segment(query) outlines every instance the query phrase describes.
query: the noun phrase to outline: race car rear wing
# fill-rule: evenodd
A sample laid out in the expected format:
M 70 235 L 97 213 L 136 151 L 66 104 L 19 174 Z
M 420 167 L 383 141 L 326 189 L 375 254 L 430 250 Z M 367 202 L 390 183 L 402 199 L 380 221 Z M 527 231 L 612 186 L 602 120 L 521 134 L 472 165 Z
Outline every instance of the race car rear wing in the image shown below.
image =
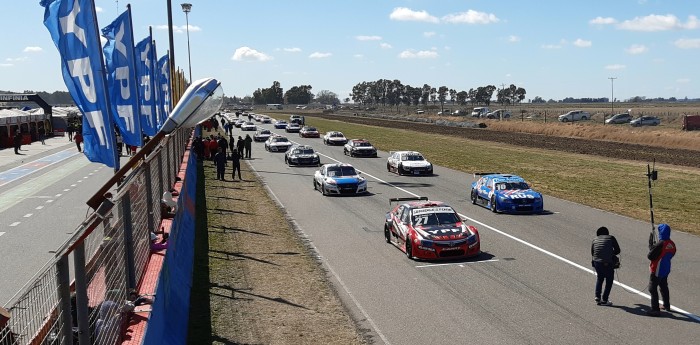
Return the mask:
M 428 201 L 428 197 L 401 197 L 397 198 L 391 198 L 389 199 L 390 205 L 395 202 L 410 201 Z

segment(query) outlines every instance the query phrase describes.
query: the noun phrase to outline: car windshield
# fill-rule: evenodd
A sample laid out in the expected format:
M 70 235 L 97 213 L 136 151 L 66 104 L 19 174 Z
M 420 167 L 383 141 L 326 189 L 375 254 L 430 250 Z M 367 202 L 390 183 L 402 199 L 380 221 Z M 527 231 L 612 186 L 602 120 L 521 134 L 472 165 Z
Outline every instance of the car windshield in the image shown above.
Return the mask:
M 262 135 L 268 135 L 272 133 L 268 130 L 263 130 L 258 133 Z
M 424 159 L 422 155 L 420 154 L 414 153 L 410 153 L 412 154 L 402 154 L 401 156 L 401 160 L 404 161 L 423 161 Z
M 286 121 L 280 121 L 276 122 L 279 124 L 286 124 Z
M 313 132 L 317 131 L 316 128 L 312 127 L 308 127 L 307 126 L 306 131 Z
M 343 137 L 343 134 L 341 133 L 332 133 L 331 132 L 330 137 Z
M 342 167 L 329 167 L 327 171 L 327 175 L 330 177 L 350 176 L 354 176 L 358 174 L 357 173 L 353 167 L 349 166 L 344 166 Z
M 310 155 L 314 153 L 314 150 L 311 148 L 300 148 L 302 149 L 298 149 L 294 150 L 294 154 L 305 155 Z
M 286 142 L 289 140 L 286 138 L 282 137 L 278 137 L 273 139 L 274 142 Z
M 372 145 L 368 142 L 358 142 L 357 141 L 356 146 L 365 147 L 369 147 Z
M 412 218 L 412 224 L 415 226 L 426 226 L 441 225 L 454 224 L 460 221 L 457 215 L 453 212 L 437 212 L 423 213 L 415 214 L 415 209 Z
M 498 182 L 500 183 L 496 183 L 496 190 L 520 190 L 529 189 L 528 183 L 524 182 Z

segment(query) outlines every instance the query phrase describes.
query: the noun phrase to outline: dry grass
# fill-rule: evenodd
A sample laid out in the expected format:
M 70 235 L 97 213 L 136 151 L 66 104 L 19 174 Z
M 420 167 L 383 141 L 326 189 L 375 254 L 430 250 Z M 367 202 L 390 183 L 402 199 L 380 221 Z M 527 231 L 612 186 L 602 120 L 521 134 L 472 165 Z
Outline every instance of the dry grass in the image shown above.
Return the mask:
M 204 162 L 206 209 L 206 224 L 197 230 L 200 237 L 208 237 L 208 242 L 195 258 L 196 263 L 189 344 L 364 344 L 363 339 L 329 283 L 319 263 L 293 230 L 282 212 L 270 198 L 262 184 L 246 163 L 241 164 L 243 181 L 231 181 L 229 174 L 226 181 L 215 180 L 215 170 L 211 162 Z

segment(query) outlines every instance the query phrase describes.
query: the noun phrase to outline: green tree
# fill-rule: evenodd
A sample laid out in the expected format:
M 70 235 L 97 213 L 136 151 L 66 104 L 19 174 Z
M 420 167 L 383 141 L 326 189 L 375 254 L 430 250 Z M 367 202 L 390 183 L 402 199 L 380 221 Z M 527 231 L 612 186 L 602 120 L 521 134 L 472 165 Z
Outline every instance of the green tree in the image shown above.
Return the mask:
M 295 86 L 286 91 L 284 95 L 285 103 L 288 104 L 309 104 L 314 96 L 311 92 L 313 86 L 307 85 L 301 85 L 299 86 Z
M 437 99 L 440 103 L 441 112 L 444 112 L 444 104 L 446 100 L 449 90 L 449 88 L 445 86 L 441 86 L 436 90 L 436 95 Z
M 340 101 L 337 94 L 334 93 L 328 90 L 321 90 L 316 96 L 315 100 L 322 104 L 327 105 L 336 105 L 340 103 Z

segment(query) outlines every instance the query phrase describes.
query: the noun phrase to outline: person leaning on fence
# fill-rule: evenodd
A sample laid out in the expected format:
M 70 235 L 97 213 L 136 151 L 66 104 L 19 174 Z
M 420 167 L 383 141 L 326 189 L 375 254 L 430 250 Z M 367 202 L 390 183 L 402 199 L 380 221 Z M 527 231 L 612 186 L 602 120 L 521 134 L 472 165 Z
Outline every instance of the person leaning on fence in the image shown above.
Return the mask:
M 620 254 L 620 248 L 618 242 L 614 236 L 609 235 L 609 230 L 605 227 L 601 227 L 597 229 L 596 236 L 591 245 L 592 264 L 596 271 L 597 277 L 595 288 L 595 300 L 598 305 L 603 305 L 607 306 L 612 305 L 609 299 L 609 295 L 613 284 L 616 255 Z M 603 283 L 605 281 L 605 288 L 601 295 Z

